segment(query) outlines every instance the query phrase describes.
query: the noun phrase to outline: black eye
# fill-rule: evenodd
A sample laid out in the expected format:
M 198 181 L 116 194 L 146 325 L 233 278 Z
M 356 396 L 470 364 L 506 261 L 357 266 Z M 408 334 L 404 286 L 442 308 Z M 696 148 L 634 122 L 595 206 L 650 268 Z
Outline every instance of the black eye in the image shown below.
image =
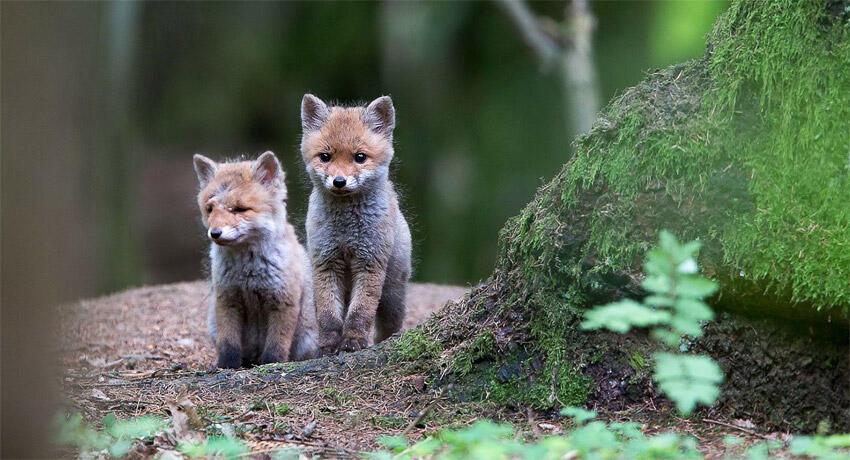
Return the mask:
M 365 162 L 367 157 L 364 153 L 360 152 L 359 152 L 354 155 L 354 161 L 357 163 L 361 163 L 361 164 Z
M 206 208 L 206 212 L 208 213 L 212 213 L 211 212 L 213 208 L 212 205 L 208 205 Z
M 331 156 L 330 153 L 324 152 L 323 152 L 319 154 L 319 159 L 324 163 L 326 163 L 330 161 L 331 160 Z
M 250 208 L 248 208 L 240 206 L 237 206 L 233 208 L 233 212 L 236 213 L 242 213 L 246 212 L 250 210 Z

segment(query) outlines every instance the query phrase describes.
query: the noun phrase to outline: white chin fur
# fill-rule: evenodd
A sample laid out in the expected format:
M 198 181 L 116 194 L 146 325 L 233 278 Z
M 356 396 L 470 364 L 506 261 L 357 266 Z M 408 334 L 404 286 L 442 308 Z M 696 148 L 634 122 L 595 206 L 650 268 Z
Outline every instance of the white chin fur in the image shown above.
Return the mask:
M 237 240 L 240 236 L 240 232 L 234 227 L 227 226 L 220 228 L 222 233 L 220 237 L 214 240 L 209 234 L 209 229 L 208 232 L 208 236 L 210 240 L 218 244 L 226 244 L 231 243 Z

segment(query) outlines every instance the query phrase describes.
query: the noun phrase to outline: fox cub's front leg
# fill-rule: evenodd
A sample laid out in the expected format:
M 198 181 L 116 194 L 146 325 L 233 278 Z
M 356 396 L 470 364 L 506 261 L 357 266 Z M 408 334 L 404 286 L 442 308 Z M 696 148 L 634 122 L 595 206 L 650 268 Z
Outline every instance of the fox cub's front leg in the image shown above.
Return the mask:
M 287 296 L 279 306 L 268 313 L 267 324 L 268 326 L 265 345 L 260 359 L 259 364 L 265 364 L 290 361 L 290 352 L 298 321 L 300 301 L 296 301 Z
M 374 263 L 354 270 L 350 305 L 344 323 L 341 343 L 339 349 L 343 351 L 357 351 L 369 346 L 369 336 L 372 331 L 386 273 L 386 264 Z
M 242 338 L 243 318 L 239 307 L 220 298 L 216 304 L 215 312 L 217 333 L 216 336 L 216 346 L 218 358 L 217 363 L 217 367 L 222 368 L 239 368 L 242 364 Z
M 317 317 L 319 325 L 319 350 L 321 355 L 332 354 L 338 350 L 342 338 L 343 324 L 343 290 L 341 269 L 327 264 L 314 266 L 313 280 L 314 286 L 314 295 Z

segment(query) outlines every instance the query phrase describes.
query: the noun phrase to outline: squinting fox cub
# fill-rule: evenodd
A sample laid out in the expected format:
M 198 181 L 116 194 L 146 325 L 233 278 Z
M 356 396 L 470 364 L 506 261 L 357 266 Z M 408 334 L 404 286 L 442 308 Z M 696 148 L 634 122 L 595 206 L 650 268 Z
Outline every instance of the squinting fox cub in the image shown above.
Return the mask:
M 319 346 L 322 354 L 343 351 L 356 351 L 369 345 L 371 330 L 375 326 L 375 341 L 381 341 L 399 330 L 405 315 L 405 290 L 411 271 L 411 240 L 408 225 L 399 208 L 397 196 L 389 177 L 389 166 L 393 156 L 394 107 L 389 97 L 378 98 L 366 107 L 329 107 L 314 95 L 306 94 L 301 105 L 302 131 L 301 153 L 314 187 L 310 199 L 306 226 L 309 250 L 313 264 L 314 290 L 319 326 Z
M 287 221 L 286 208 L 287 192 L 280 163 L 272 152 L 265 152 L 255 161 L 217 163 L 201 155 L 194 155 L 194 165 L 200 184 L 198 202 L 211 244 L 210 253 L 212 282 L 215 299 L 209 310 L 208 325 L 217 350 L 219 368 L 236 368 L 247 365 L 308 359 L 316 354 L 316 327 L 309 260 L 292 227 Z

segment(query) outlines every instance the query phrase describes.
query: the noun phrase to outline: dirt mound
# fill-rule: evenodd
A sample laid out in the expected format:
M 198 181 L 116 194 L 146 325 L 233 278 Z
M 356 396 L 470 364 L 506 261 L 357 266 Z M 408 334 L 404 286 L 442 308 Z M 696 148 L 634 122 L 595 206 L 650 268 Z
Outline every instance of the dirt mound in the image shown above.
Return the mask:
M 210 287 L 207 280 L 159 286 L 143 287 L 66 306 L 62 310 L 62 361 L 65 368 L 87 367 L 128 370 L 141 372 L 169 367 L 188 370 L 208 370 L 215 364 L 215 351 L 206 331 L 206 307 L 210 301 Z M 450 300 L 461 297 L 468 289 L 462 287 L 417 283 L 411 283 L 407 297 L 408 313 L 403 326 L 405 330 L 420 323 Z

